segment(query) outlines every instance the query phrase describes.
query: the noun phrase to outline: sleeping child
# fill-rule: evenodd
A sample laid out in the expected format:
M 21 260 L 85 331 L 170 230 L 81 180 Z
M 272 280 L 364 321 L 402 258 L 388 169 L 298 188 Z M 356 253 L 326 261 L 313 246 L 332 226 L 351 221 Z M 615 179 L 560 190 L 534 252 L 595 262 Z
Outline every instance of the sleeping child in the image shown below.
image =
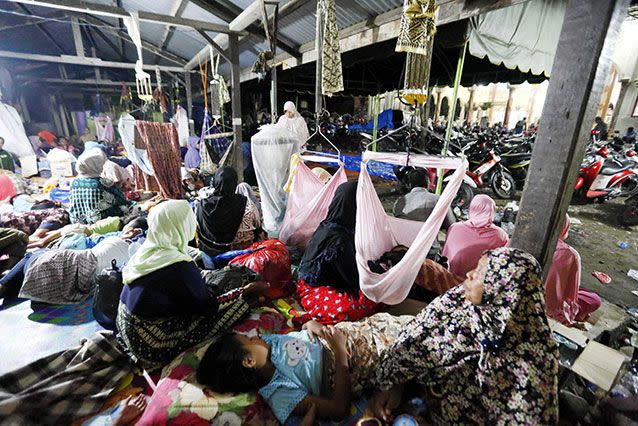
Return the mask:
M 372 380 L 382 352 L 392 344 L 400 332 L 414 317 L 410 316 L 395 317 L 385 313 L 379 313 L 359 322 L 343 322 L 333 326 L 324 326 L 314 321 L 307 322 L 301 331 L 282 335 L 269 335 L 261 337 L 249 337 L 239 334 L 227 334 L 209 347 L 198 368 L 196 380 L 217 392 L 223 393 L 258 392 L 269 405 L 280 422 L 284 425 L 291 416 L 305 416 L 311 408 L 319 418 L 338 420 L 348 417 L 352 398 L 360 397 L 364 390 L 373 390 Z

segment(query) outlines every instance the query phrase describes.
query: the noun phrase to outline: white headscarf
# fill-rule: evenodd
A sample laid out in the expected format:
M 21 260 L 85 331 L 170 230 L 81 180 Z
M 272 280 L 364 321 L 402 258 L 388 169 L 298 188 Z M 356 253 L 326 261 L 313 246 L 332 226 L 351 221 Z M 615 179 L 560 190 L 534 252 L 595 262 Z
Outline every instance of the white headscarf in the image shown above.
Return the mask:
M 287 114 L 282 115 L 278 120 L 277 125 L 282 127 L 293 133 L 299 141 L 299 148 L 303 147 L 309 137 L 309 133 L 307 125 L 303 117 L 298 112 L 294 103 L 288 100 L 284 105 L 284 112 L 288 111 L 294 114 L 293 118 L 289 118 Z
M 76 166 L 78 173 L 78 177 L 85 178 L 95 178 L 101 176 L 104 166 L 107 160 L 106 156 L 102 150 L 98 148 L 94 148 L 84 152 L 78 159 Z
M 148 227 L 147 238 L 123 270 L 123 284 L 128 284 L 141 277 L 175 263 L 185 261 L 189 262 L 193 260 L 188 253 L 188 244 L 195 236 L 197 225 L 196 217 L 189 204 L 186 200 L 168 200 L 158 205 L 152 209 L 148 217 Z

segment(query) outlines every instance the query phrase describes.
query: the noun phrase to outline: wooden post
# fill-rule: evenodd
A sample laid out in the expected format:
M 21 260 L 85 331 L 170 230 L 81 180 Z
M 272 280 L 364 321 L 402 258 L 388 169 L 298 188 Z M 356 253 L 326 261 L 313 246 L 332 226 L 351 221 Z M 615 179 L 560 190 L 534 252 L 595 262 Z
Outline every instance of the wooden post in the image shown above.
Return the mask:
M 232 124 L 234 136 L 234 141 L 233 164 L 237 172 L 240 182 L 243 181 L 243 170 L 242 129 L 241 99 L 240 82 L 240 66 L 239 57 L 238 34 L 229 34 L 229 54 L 231 61 L 231 94 L 232 116 Z
M 596 115 L 601 117 L 606 123 L 607 114 L 615 81 L 616 81 L 617 77 L 617 71 L 615 65 L 612 64 L 607 80 L 604 87 L 602 97 L 598 106 Z
M 619 113 L 622 106 L 627 92 L 629 88 L 631 83 L 630 79 L 624 79 L 620 81 L 621 85 L 619 94 L 618 99 L 615 105 L 611 121 L 609 127 L 609 133 L 611 134 L 614 132 L 616 125 Z
M 573 191 L 575 181 L 590 133 L 591 126 L 611 64 L 611 58 L 622 22 L 626 16 L 629 0 L 570 0 L 566 9 L 541 120 L 542 124 L 536 140 L 534 151 L 511 245 L 529 252 L 539 260 L 546 274 L 549 269 L 556 244 Z
M 189 121 L 192 117 L 192 84 L 191 80 L 190 73 L 186 72 L 184 73 L 185 89 L 186 92 L 187 110 Z
M 322 107 L 322 42 L 323 34 L 321 13 L 319 9 L 319 4 L 317 1 L 316 20 L 316 33 L 315 48 L 317 56 L 316 61 L 315 104 L 316 125 L 319 126 L 319 117 Z

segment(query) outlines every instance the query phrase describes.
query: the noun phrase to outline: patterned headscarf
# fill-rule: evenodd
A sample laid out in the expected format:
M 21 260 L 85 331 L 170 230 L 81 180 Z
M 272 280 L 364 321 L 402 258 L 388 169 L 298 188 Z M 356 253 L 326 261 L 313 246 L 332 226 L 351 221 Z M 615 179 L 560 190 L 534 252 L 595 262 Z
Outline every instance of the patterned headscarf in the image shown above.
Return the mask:
M 431 407 L 435 423 L 502 423 L 552 424 L 557 422 L 557 389 L 558 353 L 544 311 L 543 288 L 539 277 L 540 267 L 534 258 L 526 252 L 511 248 L 499 248 L 486 252 L 488 262 L 481 305 L 474 305 L 466 299 L 464 286 L 457 286 L 433 301 L 408 325 L 390 349 L 383 354 L 377 373 L 377 387 L 384 389 L 415 379 L 429 388 L 437 403 Z

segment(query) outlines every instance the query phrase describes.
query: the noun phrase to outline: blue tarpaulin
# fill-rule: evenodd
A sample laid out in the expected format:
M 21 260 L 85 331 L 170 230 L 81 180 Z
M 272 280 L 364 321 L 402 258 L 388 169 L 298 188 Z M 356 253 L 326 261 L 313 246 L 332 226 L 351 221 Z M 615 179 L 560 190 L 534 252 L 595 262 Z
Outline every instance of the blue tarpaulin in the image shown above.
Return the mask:
M 389 180 L 397 180 L 397 179 L 393 171 L 393 165 L 388 163 L 375 161 L 368 161 L 368 172 L 370 176 L 374 176 Z M 346 169 L 349 170 L 359 172 L 361 167 L 361 156 L 354 156 L 341 154 L 341 160 L 344 164 Z M 325 153 L 312 151 L 312 154 L 331 157 L 335 154 L 331 155 Z M 332 166 L 339 167 L 335 157 L 335 163 L 325 163 Z
M 388 109 L 380 113 L 378 117 L 378 122 L 377 129 L 394 129 L 393 118 L 393 109 Z M 372 132 L 374 126 L 373 119 L 364 125 L 356 123 L 348 126 L 348 131 L 357 132 Z

